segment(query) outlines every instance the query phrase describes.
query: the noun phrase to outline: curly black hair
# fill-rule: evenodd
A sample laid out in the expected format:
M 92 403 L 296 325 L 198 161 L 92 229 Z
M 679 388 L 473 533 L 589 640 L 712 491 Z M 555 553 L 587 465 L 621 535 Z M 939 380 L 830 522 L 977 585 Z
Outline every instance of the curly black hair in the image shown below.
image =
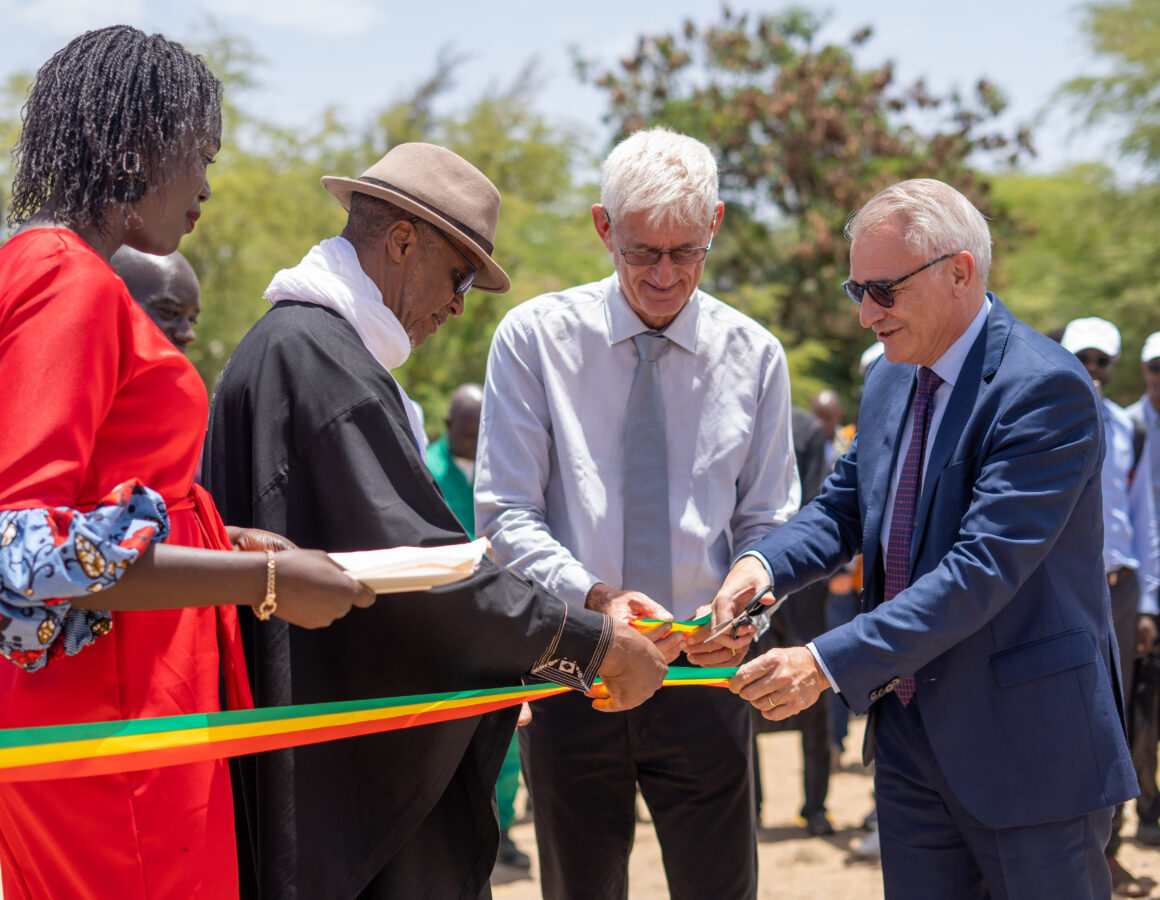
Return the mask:
M 160 167 L 175 153 L 199 153 L 220 131 L 222 86 L 200 58 L 159 34 L 149 35 L 128 26 L 113 26 L 81 34 L 47 61 L 38 71 L 22 113 L 23 128 L 14 152 L 18 166 L 13 183 L 9 225 L 16 228 L 53 197 L 55 218 L 73 228 L 93 226 L 105 232 L 109 210 L 119 207 L 129 216 L 131 204 L 140 199 L 148 185 L 160 180 Z

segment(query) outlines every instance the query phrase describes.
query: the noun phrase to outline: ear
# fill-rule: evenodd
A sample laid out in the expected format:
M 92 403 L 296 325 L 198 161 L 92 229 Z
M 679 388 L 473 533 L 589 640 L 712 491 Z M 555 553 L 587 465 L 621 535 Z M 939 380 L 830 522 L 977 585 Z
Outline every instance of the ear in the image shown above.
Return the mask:
M 390 260 L 395 263 L 401 263 L 407 255 L 417 250 L 419 246 L 419 239 L 418 230 L 414 223 L 403 220 L 399 220 L 389 226 L 384 237 L 384 251 Z
M 977 268 L 972 254 L 968 251 L 962 251 L 949 261 L 954 293 L 956 297 L 965 296 L 973 286 L 977 277 Z
M 610 253 L 614 253 L 616 249 L 611 229 L 610 221 L 605 209 L 601 204 L 597 203 L 591 207 L 591 211 L 593 219 L 593 223 L 598 235 Z
M 715 236 L 721 225 L 724 217 L 724 205 L 723 201 L 718 201 L 714 213 L 714 222 L 711 233 L 711 238 Z

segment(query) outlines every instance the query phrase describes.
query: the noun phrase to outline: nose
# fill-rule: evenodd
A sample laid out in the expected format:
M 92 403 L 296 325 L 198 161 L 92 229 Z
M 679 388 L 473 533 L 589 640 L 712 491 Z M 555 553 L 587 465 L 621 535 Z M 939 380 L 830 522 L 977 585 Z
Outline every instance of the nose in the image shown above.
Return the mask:
M 868 328 L 885 316 L 886 310 L 876 302 L 870 298 L 869 294 L 865 294 L 862 302 L 859 308 L 859 322 L 862 327 Z
M 450 308 L 450 314 L 457 317 L 463 314 L 465 306 L 464 295 L 460 293 L 454 294 Z
M 212 191 L 207 177 L 206 178 L 199 193 L 198 198 L 201 203 L 208 201 L 212 195 Z
M 183 317 L 177 321 L 174 331 L 173 337 L 174 341 L 183 346 L 190 344 L 195 340 L 195 333 L 192 324 L 188 319 Z
M 670 254 L 664 253 L 653 267 L 654 275 L 655 279 L 662 285 L 668 284 L 675 279 L 676 270 L 676 266 L 672 261 Z

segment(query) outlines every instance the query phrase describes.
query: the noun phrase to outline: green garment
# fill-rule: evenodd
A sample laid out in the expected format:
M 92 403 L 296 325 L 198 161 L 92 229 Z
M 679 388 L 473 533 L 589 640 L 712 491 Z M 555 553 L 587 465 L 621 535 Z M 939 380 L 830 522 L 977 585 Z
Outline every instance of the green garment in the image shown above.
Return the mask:
M 475 539 L 474 520 L 474 509 L 472 487 L 455 463 L 450 452 L 446 433 L 427 447 L 426 462 L 441 490 L 448 505 L 471 538 Z

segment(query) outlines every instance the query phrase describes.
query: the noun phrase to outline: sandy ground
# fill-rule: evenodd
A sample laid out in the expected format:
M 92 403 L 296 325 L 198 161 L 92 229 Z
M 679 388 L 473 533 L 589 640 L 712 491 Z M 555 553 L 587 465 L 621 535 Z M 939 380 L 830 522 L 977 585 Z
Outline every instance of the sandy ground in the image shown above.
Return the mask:
M 801 801 L 801 764 L 800 737 L 795 731 L 760 735 L 758 741 L 766 793 L 759 839 L 759 897 L 781 900 L 881 900 L 883 893 L 879 864 L 859 858 L 851 849 L 866 836 L 859 826 L 872 804 L 871 773 L 860 765 L 863 720 L 853 721 L 840 768 L 832 774 L 827 806 L 837 834 L 826 838 L 810 837 L 795 820 Z M 668 897 L 657 841 L 651 823 L 638 824 L 630 865 L 630 900 L 661 900 Z M 536 864 L 534 827 L 529 819 L 521 817 L 511 831 L 514 841 L 534 858 L 530 874 L 499 865 L 492 880 L 495 900 L 541 900 Z M 1135 844 L 1135 816 L 1129 803 L 1123 835 L 1127 838 L 1119 856 L 1125 867 L 1152 887 L 1151 897 L 1160 898 L 1160 849 Z M 523 796 L 517 798 L 517 811 L 522 809 Z

